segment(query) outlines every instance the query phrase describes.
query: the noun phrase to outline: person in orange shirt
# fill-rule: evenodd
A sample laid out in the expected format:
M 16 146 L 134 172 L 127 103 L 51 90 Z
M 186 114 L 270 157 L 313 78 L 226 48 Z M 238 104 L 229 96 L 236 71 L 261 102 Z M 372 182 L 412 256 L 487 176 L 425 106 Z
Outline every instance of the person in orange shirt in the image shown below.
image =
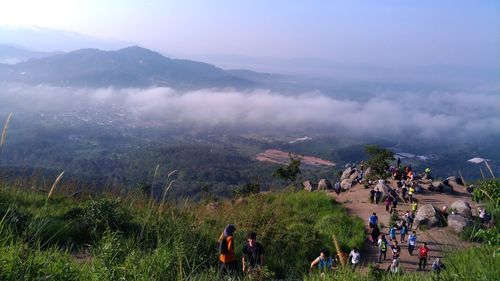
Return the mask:
M 235 274 L 237 271 L 237 263 L 234 248 L 233 234 L 236 230 L 236 226 L 232 224 L 228 224 L 220 236 L 218 241 L 219 243 L 219 250 L 220 254 L 219 257 L 220 265 L 219 269 L 222 274 Z

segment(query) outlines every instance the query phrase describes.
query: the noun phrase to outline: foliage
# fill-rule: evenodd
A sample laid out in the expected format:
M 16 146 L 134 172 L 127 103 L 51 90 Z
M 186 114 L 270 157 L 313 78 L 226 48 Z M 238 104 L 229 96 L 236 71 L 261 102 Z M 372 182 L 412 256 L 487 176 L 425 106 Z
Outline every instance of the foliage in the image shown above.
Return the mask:
M 244 197 L 249 195 L 254 194 L 260 193 L 260 183 L 256 182 L 252 182 L 254 183 L 248 183 L 244 185 L 233 190 L 233 193 L 235 197 L 240 197 L 240 196 Z
M 485 201 L 489 201 L 493 203 L 498 207 L 500 206 L 500 179 L 489 179 L 483 180 L 478 182 L 474 187 L 473 194 L 473 199 L 478 202 Z
M 387 149 L 383 149 L 376 145 L 367 145 L 365 148 L 367 154 L 368 154 L 369 158 L 367 161 L 367 166 L 371 167 L 372 174 L 380 178 L 385 178 L 390 175 L 388 175 L 387 169 L 389 166 L 390 161 L 394 160 L 393 152 Z
M 273 176 L 274 177 L 280 178 L 286 181 L 291 183 L 295 183 L 297 176 L 302 173 L 301 172 L 300 167 L 301 161 L 300 157 L 296 156 L 294 156 L 290 153 L 289 152 L 289 157 L 290 163 L 281 167 L 280 167 L 274 171 Z

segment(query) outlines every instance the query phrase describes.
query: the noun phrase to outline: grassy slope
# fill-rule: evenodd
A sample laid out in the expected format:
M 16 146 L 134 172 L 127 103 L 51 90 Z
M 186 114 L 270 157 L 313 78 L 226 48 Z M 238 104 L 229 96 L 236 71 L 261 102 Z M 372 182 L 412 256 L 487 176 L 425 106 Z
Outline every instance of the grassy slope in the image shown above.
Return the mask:
M 164 206 L 160 216 L 158 205 L 136 197 L 125 198 L 118 202 L 107 199 L 72 199 L 57 197 L 47 201 L 45 194 L 2 187 L 0 191 L 0 271 L 0 280 L 30 280 L 42 277 L 51 280 L 115 280 L 121 278 L 128 280 L 169 280 L 189 278 L 213 278 L 217 260 L 217 249 L 215 241 L 226 223 L 235 223 L 238 229 L 235 235 L 237 255 L 241 256 L 245 233 L 250 230 L 256 231 L 259 239 L 266 248 L 267 268 L 277 277 L 286 278 L 302 276 L 306 271 L 308 264 L 318 253 L 319 249 L 326 246 L 332 248 L 331 233 L 336 233 L 345 250 L 354 245 L 359 246 L 363 245 L 363 222 L 347 216 L 342 208 L 322 193 L 289 192 L 258 194 L 236 202 L 224 201 L 215 209 L 208 209 L 204 204 L 186 203 L 184 207 Z M 72 256 L 75 252 L 86 253 L 81 264 Z

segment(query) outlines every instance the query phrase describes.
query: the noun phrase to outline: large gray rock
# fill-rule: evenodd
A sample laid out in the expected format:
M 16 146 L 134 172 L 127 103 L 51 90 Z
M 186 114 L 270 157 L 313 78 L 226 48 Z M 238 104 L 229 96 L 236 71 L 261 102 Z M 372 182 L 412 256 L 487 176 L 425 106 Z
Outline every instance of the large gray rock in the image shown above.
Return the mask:
M 345 180 L 342 180 L 341 184 L 341 188 L 344 190 L 349 190 L 352 186 L 352 180 L 348 179 L 343 179 Z
M 371 167 L 369 167 L 365 169 L 364 172 L 364 177 L 367 178 L 371 176 Z
M 304 190 L 311 192 L 315 190 L 314 186 L 312 185 L 311 181 L 305 181 L 303 182 Z
M 464 217 L 460 215 L 455 215 L 451 214 L 450 216 L 449 214 L 447 221 L 449 226 L 455 230 L 457 232 L 462 232 L 466 226 L 467 227 L 470 223 L 470 221 Z
M 360 175 L 360 172 L 356 170 L 356 171 L 351 174 L 349 178 L 349 179 L 354 180 Z
M 459 185 L 463 185 L 463 182 L 461 178 L 459 177 L 452 176 L 448 177 L 445 181 L 446 183 L 451 184 Z
M 343 172 L 341 177 L 341 181 L 346 180 L 344 179 L 349 179 L 351 175 L 351 174 L 353 171 L 353 170 L 350 166 L 346 168 Z
M 434 207 L 430 204 L 425 204 L 427 205 L 424 205 L 419 208 L 415 217 L 415 222 L 417 226 L 421 226 L 424 225 L 428 227 L 432 227 L 436 226 L 441 225 L 441 220 L 440 216 Z
M 326 179 L 321 179 L 318 184 L 318 188 L 316 189 L 321 190 L 329 190 L 333 189 L 333 187 L 330 181 Z
M 451 208 L 455 211 L 455 213 L 463 216 L 466 218 L 470 219 L 472 217 L 472 213 L 471 208 L 469 204 L 463 200 L 457 200 L 451 204 Z
M 392 191 L 392 188 L 388 185 L 382 182 L 378 182 L 374 188 L 380 190 L 383 194 L 384 197 Z

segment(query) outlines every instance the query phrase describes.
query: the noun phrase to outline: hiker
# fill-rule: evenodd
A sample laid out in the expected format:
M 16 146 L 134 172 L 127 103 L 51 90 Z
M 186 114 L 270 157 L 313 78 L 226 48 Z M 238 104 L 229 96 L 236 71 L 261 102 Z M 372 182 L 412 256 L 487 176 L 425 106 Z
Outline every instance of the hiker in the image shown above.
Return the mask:
M 335 184 L 335 191 L 337 195 L 339 195 L 341 191 L 341 184 L 337 181 Z
M 396 240 L 393 240 L 393 245 L 391 245 L 392 257 L 394 259 L 398 259 L 400 255 L 401 249 Z
M 258 242 L 256 242 L 256 232 L 249 232 L 247 236 L 247 242 L 243 249 L 242 254 L 243 252 L 242 261 L 242 271 L 247 272 L 263 267 L 264 257 L 264 247 Z
M 373 227 L 370 234 L 371 236 L 371 240 L 373 245 L 377 245 L 377 238 L 379 237 L 380 233 L 380 231 L 377 225 L 375 225 L 374 229 Z
M 236 230 L 236 226 L 232 224 L 228 224 L 225 228 L 218 240 L 219 244 L 220 254 L 219 258 L 220 264 L 219 269 L 222 274 L 235 274 L 237 267 L 236 256 L 234 251 L 234 247 L 233 234 Z
M 392 228 L 390 228 L 389 232 L 389 236 L 391 241 L 395 241 L 396 239 L 396 234 L 397 226 L 395 223 Z
M 408 229 L 409 230 L 411 230 L 413 227 L 413 225 L 415 217 L 415 213 L 413 212 L 414 211 L 410 212 L 407 219 Z
M 409 202 L 412 202 L 413 196 L 413 195 L 415 192 L 415 188 L 412 186 L 411 185 L 408 191 Z
M 418 203 L 416 199 L 412 204 L 412 212 L 415 213 L 416 213 L 418 208 Z
M 404 185 L 403 183 L 402 188 L 402 197 L 405 202 L 409 201 L 408 200 L 407 198 L 408 190 L 408 189 L 405 183 Z
M 427 263 L 427 260 L 429 256 L 429 249 L 426 242 L 423 242 L 422 246 L 419 249 L 419 270 L 425 270 L 425 267 Z
M 384 202 L 386 209 L 387 212 L 390 212 L 389 207 L 390 209 L 391 201 L 392 201 L 390 196 L 388 195 L 385 200 Z
M 397 193 L 393 195 L 392 200 L 392 207 L 390 213 L 395 212 L 396 212 L 397 204 L 398 204 L 398 200 Z
M 363 177 L 363 172 L 361 169 L 358 175 L 355 180 L 356 181 L 359 183 L 362 183 Z
M 370 231 L 375 227 L 377 227 L 378 222 L 378 218 L 375 212 L 373 212 L 373 214 L 369 217 L 368 222 L 369 220 L 369 225 Z
M 370 192 L 370 203 L 374 203 L 375 199 L 375 195 L 376 193 L 375 189 L 371 189 Z
M 435 272 L 438 276 L 440 274 L 441 270 L 445 268 L 445 266 L 442 262 L 441 264 L 440 258 L 436 258 L 432 265 L 432 269 L 434 273 Z
M 356 268 L 359 264 L 360 262 L 361 256 L 357 248 L 358 247 L 354 247 L 350 253 L 349 256 L 349 260 L 351 261 L 352 267 L 352 271 L 354 272 Z
M 433 191 L 435 191 L 435 187 L 432 182 L 431 182 L 428 187 L 428 190 L 432 192 Z
M 397 259 L 393 259 L 390 266 L 388 268 L 388 272 L 392 274 L 398 274 L 400 273 L 399 260 Z
M 400 168 L 401 160 L 399 156 L 397 159 L 397 167 Z
M 411 256 L 412 256 L 414 248 L 415 248 L 417 239 L 416 231 L 414 231 L 409 235 L 408 242 L 408 251 L 410 255 Z
M 386 236 L 382 234 L 379 239 L 377 243 L 378 245 L 379 254 L 378 257 L 378 262 L 381 262 L 382 255 L 384 257 L 384 261 L 386 259 L 387 245 L 388 243 L 385 237 Z
M 445 206 L 443 206 L 440 211 L 441 216 L 447 221 L 448 216 L 447 207 Z
M 400 242 L 403 243 L 408 229 L 406 224 L 407 223 L 403 221 L 401 226 L 400 229 Z
M 329 271 L 331 271 L 333 267 L 334 262 L 331 256 L 330 257 L 330 252 L 329 250 L 325 248 L 320 251 L 320 255 L 312 262 L 311 263 L 310 267 L 310 271 L 311 273 L 316 266 L 320 272 Z
M 364 160 L 361 160 L 360 163 L 360 170 L 363 171 L 364 169 Z
M 377 204 L 377 206 L 380 201 L 382 196 L 382 192 L 380 191 L 378 187 L 376 188 L 375 189 L 375 204 Z

